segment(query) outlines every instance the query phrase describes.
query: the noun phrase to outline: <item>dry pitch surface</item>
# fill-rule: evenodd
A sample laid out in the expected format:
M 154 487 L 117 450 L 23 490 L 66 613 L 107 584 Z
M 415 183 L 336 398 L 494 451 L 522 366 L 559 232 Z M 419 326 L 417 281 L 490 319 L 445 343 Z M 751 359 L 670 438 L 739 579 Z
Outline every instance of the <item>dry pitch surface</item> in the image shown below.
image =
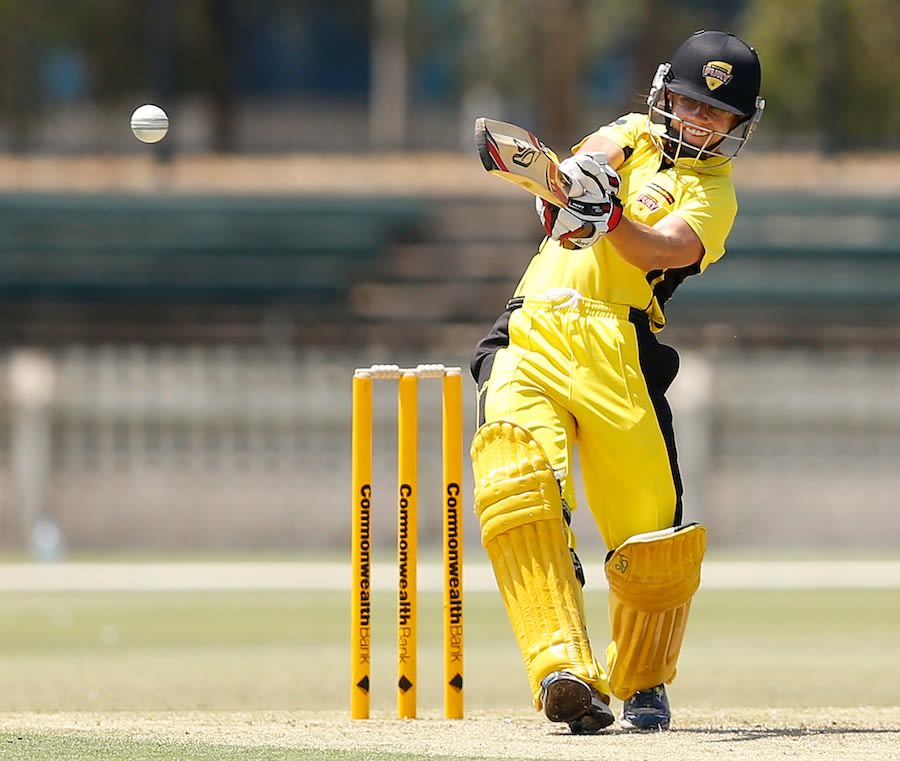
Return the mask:
M 893 708 L 849 709 L 800 709 L 794 711 L 731 708 L 727 711 L 679 709 L 672 732 L 636 735 L 613 728 L 601 736 L 571 736 L 563 727 L 546 722 L 539 715 L 475 716 L 462 721 L 446 721 L 433 717 L 404 721 L 384 719 L 351 722 L 345 715 L 301 712 L 44 713 L 0 714 L 4 730 L 150 739 L 161 742 L 339 751 L 393 755 L 400 758 L 416 755 L 463 758 L 545 759 L 613 759 L 617 761 L 723 759 L 737 761 L 781 758 L 824 761 L 841 759 L 891 761 L 900 760 L 900 710 Z
M 373 720 L 352 722 L 344 711 L 259 710 L 211 711 L 31 711 L 0 713 L 0 732 L 11 734 L 84 739 L 103 758 L 104 739 L 150 740 L 172 750 L 172 758 L 187 758 L 188 745 L 222 749 L 221 757 L 275 758 L 274 748 L 290 751 L 290 758 L 322 758 L 327 752 L 346 753 L 346 758 L 426 757 L 457 758 L 635 761 L 747 760 L 792 759 L 815 761 L 854 760 L 900 761 L 900 701 L 891 700 L 890 686 L 875 683 L 893 707 L 786 708 L 691 708 L 676 700 L 672 732 L 630 735 L 615 727 L 598 737 L 572 737 L 564 726 L 547 723 L 539 714 L 522 709 L 508 715 L 490 710 L 470 711 L 465 721 L 444 721 L 435 713 L 422 712 L 423 719 L 399 722 L 386 713 L 375 713 Z M 66 588 L 46 567 L 18 566 L 6 582 L 21 590 Z M 129 577 L 132 588 L 169 588 L 170 579 L 155 566 L 143 566 L 141 578 Z M 839 681 L 850 665 L 825 659 L 820 666 L 832 676 L 826 682 Z M 92 578 L 80 578 L 71 566 L 64 580 L 77 589 L 94 588 Z M 206 576 L 179 566 L 178 580 L 198 586 Z M 716 577 L 732 566 L 723 566 L 710 575 L 728 588 L 741 587 L 740 578 Z M 883 581 L 893 589 L 898 585 L 897 567 L 891 564 Z M 841 565 L 840 581 L 850 584 L 854 565 Z M 258 586 L 263 577 L 248 572 L 254 567 L 242 564 L 242 579 L 253 578 Z M 737 673 L 771 680 L 771 673 L 749 669 Z M 859 672 L 889 679 L 890 669 Z M 216 565 L 215 581 L 221 585 L 229 577 Z M 809 701 L 822 700 L 822 690 L 810 689 Z M 814 577 L 819 583 L 830 576 L 818 566 Z M 302 573 L 289 573 L 287 579 L 307 578 Z M 805 575 L 793 580 L 800 587 Z M 876 650 L 888 657 L 892 650 Z M 859 577 L 872 581 L 870 572 Z M 752 576 L 759 582 L 759 567 Z M 865 646 L 858 656 L 864 661 Z

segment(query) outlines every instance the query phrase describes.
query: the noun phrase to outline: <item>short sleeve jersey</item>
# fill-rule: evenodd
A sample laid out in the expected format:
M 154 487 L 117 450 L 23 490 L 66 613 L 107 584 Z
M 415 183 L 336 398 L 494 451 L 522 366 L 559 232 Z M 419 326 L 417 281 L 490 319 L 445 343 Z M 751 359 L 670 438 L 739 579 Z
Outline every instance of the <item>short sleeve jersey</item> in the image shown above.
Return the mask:
M 677 214 L 694 230 L 705 248 L 701 261 L 686 267 L 663 269 L 646 272 L 624 260 L 605 236 L 590 248 L 570 251 L 548 237 L 544 240 L 516 289 L 516 296 L 542 297 L 551 288 L 567 288 L 577 290 L 583 297 L 635 307 L 648 315 L 652 329 L 659 332 L 665 325 L 664 305 L 687 277 L 700 273 L 724 255 L 726 240 L 737 212 L 737 204 L 731 174 L 731 163 L 720 164 L 720 158 L 702 161 L 681 157 L 674 165 L 663 156 L 648 130 L 657 128 L 662 134 L 663 126 L 650 124 L 646 114 L 630 113 L 598 129 L 595 134 L 610 140 L 624 149 L 626 159 L 618 171 L 622 180 L 619 195 L 627 218 L 652 226 L 668 214 Z M 576 153 L 589 136 L 572 148 Z

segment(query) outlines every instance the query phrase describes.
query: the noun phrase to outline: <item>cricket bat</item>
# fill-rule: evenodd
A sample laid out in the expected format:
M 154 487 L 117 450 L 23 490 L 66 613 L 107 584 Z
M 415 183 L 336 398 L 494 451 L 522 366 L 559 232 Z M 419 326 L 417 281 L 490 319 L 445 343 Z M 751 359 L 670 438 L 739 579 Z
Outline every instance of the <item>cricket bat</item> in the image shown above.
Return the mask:
M 550 150 L 533 134 L 520 126 L 483 117 L 475 120 L 475 140 L 478 152 L 485 170 L 501 178 L 517 185 L 557 206 L 566 206 L 572 184 L 569 178 L 559 170 L 558 161 Z

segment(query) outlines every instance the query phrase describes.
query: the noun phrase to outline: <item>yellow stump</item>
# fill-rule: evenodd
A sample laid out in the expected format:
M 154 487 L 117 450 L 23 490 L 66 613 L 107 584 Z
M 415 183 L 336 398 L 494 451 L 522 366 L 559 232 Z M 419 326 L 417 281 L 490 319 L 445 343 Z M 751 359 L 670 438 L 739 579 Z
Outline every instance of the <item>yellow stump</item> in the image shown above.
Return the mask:
M 462 575 L 463 553 L 462 480 L 462 380 L 459 371 L 447 371 L 443 380 L 442 415 L 442 475 L 444 491 L 443 549 L 444 585 L 443 615 L 444 619 L 444 703 L 445 717 L 449 719 L 463 719 L 463 592 Z
M 365 371 L 359 371 L 353 376 L 352 393 L 352 542 L 351 558 L 352 570 L 351 629 L 351 716 L 355 719 L 369 718 L 370 702 L 370 664 L 371 660 L 370 613 L 371 572 L 370 549 L 370 522 L 372 467 L 372 376 Z
M 443 593 L 445 712 L 447 718 L 463 718 L 463 593 L 462 570 L 463 553 L 462 480 L 463 473 L 462 410 L 462 383 L 460 367 L 447 368 L 443 365 L 419 365 L 413 369 L 402 369 L 396 365 L 375 365 L 354 372 L 352 396 L 352 556 L 351 719 L 370 718 L 371 609 L 371 525 L 373 441 L 373 382 L 378 379 L 398 379 L 397 440 L 398 461 L 397 616 L 398 718 L 415 718 L 417 709 L 417 649 L 418 627 L 417 574 L 418 558 L 418 379 L 423 378 L 442 378 L 442 474 L 444 587 Z
M 418 517 L 417 513 L 418 467 L 418 378 L 414 372 L 405 372 L 399 378 L 398 405 L 398 530 L 397 553 L 398 572 L 397 583 L 397 665 L 398 687 L 397 700 L 398 718 L 416 718 L 417 646 L 417 583 Z

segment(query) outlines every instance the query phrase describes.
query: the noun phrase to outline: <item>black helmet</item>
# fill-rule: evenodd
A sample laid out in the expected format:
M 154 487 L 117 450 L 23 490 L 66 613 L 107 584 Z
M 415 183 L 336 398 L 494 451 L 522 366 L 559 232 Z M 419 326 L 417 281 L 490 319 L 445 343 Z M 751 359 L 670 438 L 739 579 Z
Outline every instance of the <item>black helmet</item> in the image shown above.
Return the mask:
M 679 47 L 669 62 L 660 64 L 652 81 L 647 99 L 649 132 L 657 147 L 673 162 L 681 158 L 692 158 L 710 169 L 735 157 L 753 133 L 765 109 L 765 100 L 760 97 L 761 69 L 756 50 L 730 33 L 702 30 L 696 32 Z M 729 133 L 712 132 L 704 146 L 693 145 L 684 139 L 683 122 L 674 116 L 669 93 L 676 93 L 727 111 L 740 117 Z
M 668 90 L 747 118 L 755 113 L 761 83 L 761 67 L 755 49 L 730 33 L 700 30 L 696 32 L 681 45 L 671 59 L 671 66 L 665 80 L 665 85 Z

